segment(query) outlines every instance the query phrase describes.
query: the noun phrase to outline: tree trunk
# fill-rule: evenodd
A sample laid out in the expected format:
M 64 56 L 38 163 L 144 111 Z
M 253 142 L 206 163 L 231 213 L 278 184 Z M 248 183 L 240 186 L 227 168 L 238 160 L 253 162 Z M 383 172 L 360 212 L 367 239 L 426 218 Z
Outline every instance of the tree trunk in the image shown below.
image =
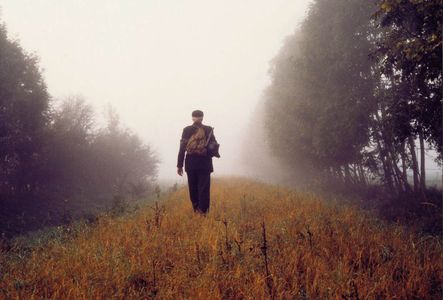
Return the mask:
M 390 145 L 385 146 L 387 147 L 389 151 L 389 156 L 390 164 L 392 167 L 393 171 L 393 175 L 396 185 L 398 192 L 400 193 L 406 190 L 407 190 L 406 185 L 408 184 L 407 181 L 407 177 L 402 176 L 404 175 L 401 171 L 398 166 L 398 162 L 397 160 L 398 156 L 399 155 L 394 152 L 394 148 L 391 143 Z
M 377 111 L 374 115 L 378 124 L 379 125 L 374 127 L 374 137 L 376 141 L 379 151 L 384 171 L 384 178 L 389 190 L 394 190 L 394 186 L 392 169 L 389 163 L 390 161 L 388 156 L 388 152 L 386 146 L 386 140 L 384 139 L 386 136 L 380 117 Z M 383 116 L 383 110 L 380 110 Z M 383 146 L 381 145 L 383 140 Z
M 418 193 L 420 190 L 419 175 L 418 164 L 415 149 L 415 142 L 412 136 L 409 136 L 408 139 L 411 154 L 412 162 L 413 177 L 414 183 L 414 192 Z
M 402 171 L 403 181 L 405 185 L 405 188 L 406 192 L 410 192 L 410 186 L 408 180 L 407 174 L 406 157 L 405 141 L 403 141 L 402 145 L 401 154 L 400 152 L 402 163 Z
M 403 191 L 401 183 L 399 180 L 397 172 L 396 174 L 395 164 L 392 163 L 392 162 L 390 163 L 392 175 L 394 180 L 394 185 L 395 189 L 397 192 L 397 194 L 399 194 Z
M 363 186 L 366 186 L 367 184 L 366 177 L 362 166 L 359 162 L 358 167 L 358 171 L 360 179 L 361 182 Z
M 420 147 L 420 169 L 421 179 L 420 177 L 421 189 L 423 193 L 426 189 L 426 181 L 425 162 L 425 149 L 424 140 L 422 132 L 421 131 L 419 135 Z
M 398 184 L 398 188 L 399 192 L 405 191 L 407 190 L 406 186 L 407 184 L 407 180 L 408 179 L 404 178 L 402 171 L 399 168 L 397 164 L 396 163 L 392 166 L 394 166 L 395 173 L 399 186 Z

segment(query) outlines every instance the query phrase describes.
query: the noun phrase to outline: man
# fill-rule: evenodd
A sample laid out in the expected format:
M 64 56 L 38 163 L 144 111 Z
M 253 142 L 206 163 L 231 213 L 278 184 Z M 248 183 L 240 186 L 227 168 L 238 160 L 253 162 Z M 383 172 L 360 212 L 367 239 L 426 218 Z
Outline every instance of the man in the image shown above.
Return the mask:
M 189 191 L 190 197 L 194 211 L 200 213 L 205 214 L 209 211 L 210 197 L 210 175 L 213 171 L 212 156 L 208 153 L 207 148 L 208 143 L 216 140 L 213 133 L 213 128 L 202 124 L 203 118 L 203 112 L 199 110 L 192 111 L 192 118 L 193 124 L 184 128 L 180 142 L 180 147 L 178 155 L 177 170 L 178 175 L 183 176 L 183 163 L 185 166 L 185 170 L 187 174 Z

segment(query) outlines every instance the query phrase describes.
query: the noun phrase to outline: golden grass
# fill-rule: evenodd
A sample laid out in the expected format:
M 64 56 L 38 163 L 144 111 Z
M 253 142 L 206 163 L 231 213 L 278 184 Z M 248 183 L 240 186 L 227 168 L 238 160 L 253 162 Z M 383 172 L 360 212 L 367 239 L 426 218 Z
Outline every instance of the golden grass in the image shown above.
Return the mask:
M 186 188 L 160 199 L 158 207 L 144 207 L 134 214 L 121 217 L 101 217 L 92 228 L 87 227 L 75 237 L 62 242 L 56 241 L 34 250 L 24 258 L 6 259 L 11 254 L 3 254 L 1 260 L 0 297 L 11 299 L 51 298 L 56 299 L 139 299 L 147 298 L 170 299 L 383 299 L 440 299 L 442 290 L 442 251 L 440 241 L 434 238 L 424 238 L 407 232 L 398 226 L 385 224 L 352 207 L 324 202 L 314 197 L 285 188 L 238 178 L 212 180 L 211 211 L 207 217 L 193 214 Z

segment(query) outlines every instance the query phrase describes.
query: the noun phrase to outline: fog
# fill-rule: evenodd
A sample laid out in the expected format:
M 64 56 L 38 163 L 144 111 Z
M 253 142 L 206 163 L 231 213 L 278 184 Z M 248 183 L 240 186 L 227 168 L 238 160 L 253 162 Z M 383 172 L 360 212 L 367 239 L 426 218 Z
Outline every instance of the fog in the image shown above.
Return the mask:
M 250 121 L 269 79 L 268 74 L 269 62 L 279 50 L 285 37 L 292 33 L 305 14 L 309 0 L 237 1 L 163 1 L 69 0 L 59 1 L 37 0 L 0 0 L 2 20 L 6 23 L 10 37 L 19 39 L 24 49 L 38 54 L 50 94 L 55 99 L 62 99 L 72 95 L 81 95 L 99 112 L 109 105 L 113 106 L 119 114 L 122 122 L 142 137 L 157 153 L 160 159 L 159 179 L 185 180 L 176 175 L 176 163 L 179 141 L 182 129 L 191 123 L 191 111 L 195 109 L 203 110 L 205 114 L 204 123 L 215 128 L 215 135 L 221 145 L 220 152 L 222 157 L 214 160 L 215 175 L 243 175 L 248 173 L 242 162 L 242 148 Z

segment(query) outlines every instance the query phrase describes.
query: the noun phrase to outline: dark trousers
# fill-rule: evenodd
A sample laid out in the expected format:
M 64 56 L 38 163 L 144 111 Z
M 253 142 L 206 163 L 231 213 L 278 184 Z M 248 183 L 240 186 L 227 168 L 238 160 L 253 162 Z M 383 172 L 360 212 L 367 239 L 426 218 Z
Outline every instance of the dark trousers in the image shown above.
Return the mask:
M 188 184 L 190 197 L 194 211 L 203 213 L 207 213 L 209 209 L 210 197 L 210 170 L 192 170 L 187 172 Z

